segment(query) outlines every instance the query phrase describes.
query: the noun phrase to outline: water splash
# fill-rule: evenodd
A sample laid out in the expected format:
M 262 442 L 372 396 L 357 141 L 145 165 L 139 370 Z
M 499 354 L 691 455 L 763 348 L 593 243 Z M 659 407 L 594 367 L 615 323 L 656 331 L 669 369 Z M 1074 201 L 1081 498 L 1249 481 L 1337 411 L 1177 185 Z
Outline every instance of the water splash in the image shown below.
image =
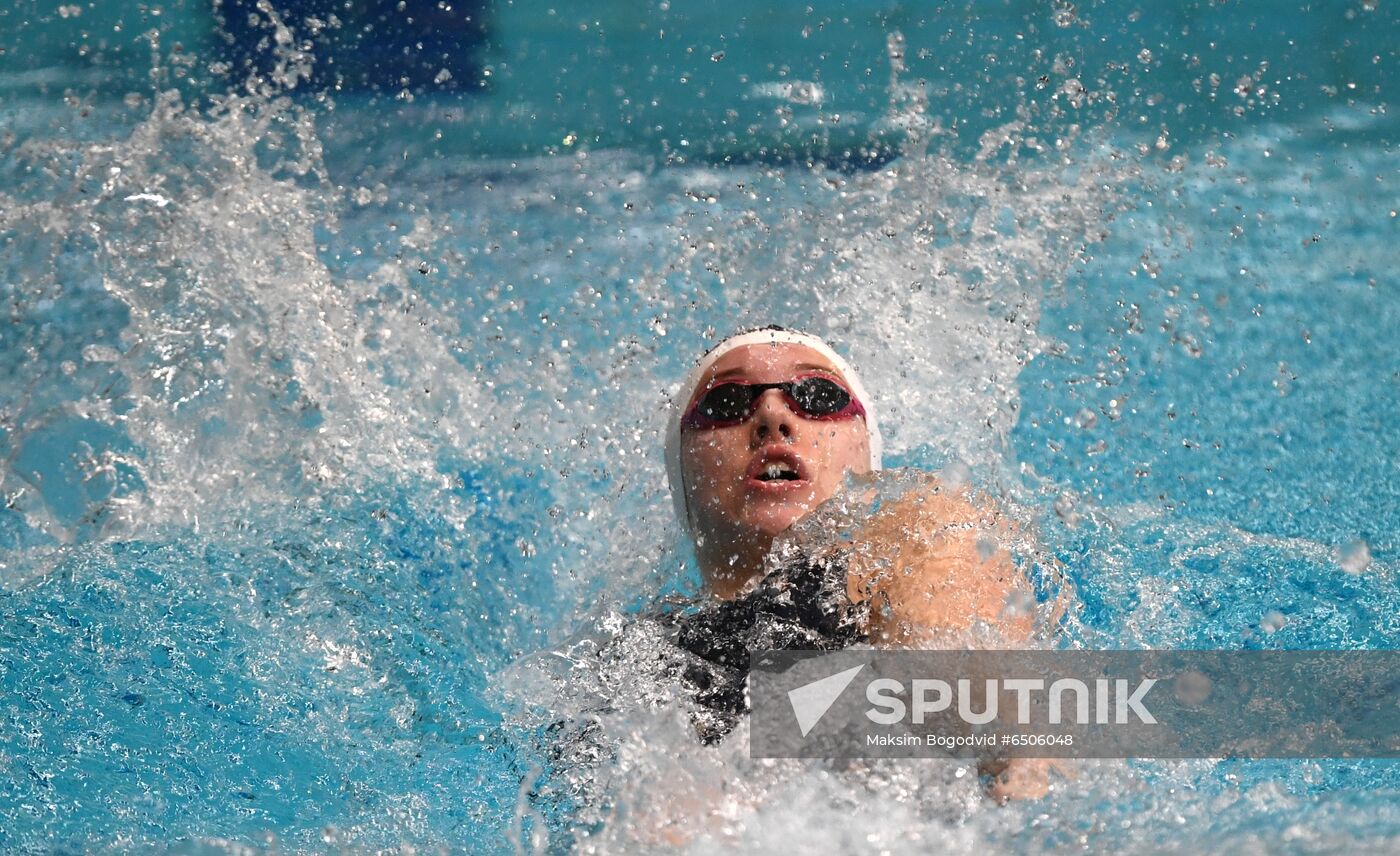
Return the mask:
M 1018 519 L 1037 524 L 1083 596 L 1071 644 L 1367 645 L 1393 643 L 1393 528 L 1375 505 L 1314 512 L 1348 494 L 1384 498 L 1387 386 L 1365 386 L 1308 355 L 1364 341 L 1368 368 L 1386 377 L 1386 305 L 1360 296 L 1346 311 L 1307 301 L 1333 273 L 1365 295 L 1394 285 L 1386 271 L 1362 264 L 1394 217 L 1373 201 L 1393 152 L 1374 144 L 1382 109 L 1336 106 L 1327 119 L 1353 148 L 1340 165 L 1331 127 L 1321 141 L 1182 144 L 1180 129 L 1070 131 L 1079 112 L 1130 100 L 1058 55 L 1045 58 L 1048 107 L 999 110 L 967 131 L 938 120 L 939 81 L 911 79 L 916 51 L 892 34 L 883 44 L 892 69 L 875 132 L 907 141 L 900 156 L 804 166 L 800 151 L 777 168 L 592 149 L 571 129 L 561 156 L 464 161 L 419 140 L 479 118 L 460 104 L 413 103 L 366 156 L 327 128 L 363 121 L 383 106 L 300 98 L 305 58 L 288 41 L 280 70 L 210 100 L 172 93 L 173 73 L 122 105 L 46 104 L 10 117 L 0 144 L 0 266 L 9 325 L 0 339 L 0 544 L 4 565 L 0 679 L 16 706 L 3 750 L 32 841 L 168 840 L 185 834 L 252 841 L 275 827 L 293 849 L 501 839 L 519 814 L 522 848 L 536 841 L 521 785 L 552 740 L 501 725 L 498 690 L 528 696 L 542 730 L 563 717 L 595 718 L 619 747 L 615 763 L 586 758 L 530 786 L 565 793 L 546 825 L 590 821 L 600 850 L 638 848 L 651 788 L 679 782 L 720 796 L 668 818 L 698 849 L 799 843 L 903 846 L 886 832 L 899 827 L 920 845 L 1137 846 L 1199 827 L 1200 842 L 1265 840 L 1279 817 L 1306 817 L 1298 841 L 1375 843 L 1392 810 L 1345 797 L 1315 799 L 1320 788 L 1388 785 L 1387 771 L 1339 763 L 1225 770 L 1208 763 L 1091 770 L 1043 806 L 988 810 L 967 768 L 839 770 L 756 765 L 734 744 L 707 755 L 689 741 L 682 713 L 653 711 L 665 685 L 643 669 L 657 640 L 623 644 L 624 662 L 525 679 L 511 660 L 577 630 L 580 612 L 625 624 L 618 606 L 693 583 L 670 516 L 658 448 L 664 399 L 694 355 L 733 326 L 784 321 L 832 337 L 873 381 L 895 461 L 958 472 L 957 480 L 998 486 Z M 1199 484 L 1253 489 L 1264 464 L 1307 476 L 1261 507 L 1208 506 L 1210 519 L 1163 519 L 1162 508 Z M 1307 438 L 1309 419 L 1337 408 L 1376 441 L 1342 476 Z M 1207 450 L 1212 405 L 1241 447 L 1257 440 L 1272 452 L 1182 466 L 1167 447 Z M 793 84 L 774 93 L 804 121 L 831 120 L 840 87 Z M 1267 399 L 1221 391 L 1222 378 L 1245 362 L 1266 366 Z M 1227 342 L 1227 330 L 1290 352 L 1284 400 L 1277 365 Z M 1237 204 L 1258 210 L 1235 234 L 1206 215 Z M 1271 314 L 1289 300 L 1310 308 L 1304 335 Z M 1193 280 L 1218 287 L 1238 313 L 1191 299 Z M 1183 379 L 1169 394 L 1131 380 L 1149 370 Z M 1051 12 L 1066 32 L 1091 24 L 1064 2 Z M 1191 200 L 1172 217 L 1148 216 L 1143 201 Z M 205 797 L 177 803 L 160 795 L 173 783 Z M 1149 284 L 1116 302 L 1118 281 Z M 314 822 L 286 814 L 290 792 Z M 57 809 L 77 799 L 92 807 L 85 817 Z M 1301 150 L 1329 161 L 1282 165 Z

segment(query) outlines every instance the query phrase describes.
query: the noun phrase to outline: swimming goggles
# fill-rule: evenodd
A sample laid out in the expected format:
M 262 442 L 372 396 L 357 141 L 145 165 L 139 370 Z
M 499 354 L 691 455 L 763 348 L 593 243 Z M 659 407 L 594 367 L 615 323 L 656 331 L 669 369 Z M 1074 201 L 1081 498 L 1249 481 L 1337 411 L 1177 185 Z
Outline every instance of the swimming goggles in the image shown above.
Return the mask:
M 770 389 L 781 390 L 788 404 L 802 416 L 813 419 L 843 419 L 865 414 L 864 409 L 845 387 L 829 377 L 813 375 L 787 382 L 766 384 L 737 381 L 726 381 L 708 390 L 698 398 L 682 419 L 682 427 L 701 429 L 740 424 L 755 412 L 761 394 Z

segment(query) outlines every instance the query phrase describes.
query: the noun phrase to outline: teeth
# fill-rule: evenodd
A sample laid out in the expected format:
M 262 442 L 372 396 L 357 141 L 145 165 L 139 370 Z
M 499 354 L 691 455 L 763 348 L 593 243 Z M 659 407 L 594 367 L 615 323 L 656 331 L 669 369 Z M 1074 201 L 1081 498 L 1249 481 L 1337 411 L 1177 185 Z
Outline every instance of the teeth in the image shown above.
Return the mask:
M 785 462 L 779 461 L 775 461 L 766 464 L 760 478 L 767 480 L 790 478 L 796 478 L 796 470 L 790 465 Z

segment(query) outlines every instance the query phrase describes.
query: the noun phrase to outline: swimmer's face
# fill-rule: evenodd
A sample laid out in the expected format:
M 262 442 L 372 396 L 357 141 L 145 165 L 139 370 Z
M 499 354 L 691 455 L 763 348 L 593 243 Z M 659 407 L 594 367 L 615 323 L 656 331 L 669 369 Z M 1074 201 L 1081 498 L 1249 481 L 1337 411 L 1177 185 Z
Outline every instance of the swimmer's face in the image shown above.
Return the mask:
M 869 472 L 869 435 L 863 415 L 812 418 L 793 405 L 779 389 L 762 390 L 752 416 L 736 424 L 682 428 L 681 460 L 694 533 L 705 538 L 734 539 L 779 533 L 834 494 L 847 471 Z M 811 375 L 830 377 L 849 391 L 846 380 L 822 354 L 806 346 L 786 343 L 743 346 L 721 356 L 701 379 L 692 401 L 719 382 L 731 380 L 753 383 L 780 383 Z

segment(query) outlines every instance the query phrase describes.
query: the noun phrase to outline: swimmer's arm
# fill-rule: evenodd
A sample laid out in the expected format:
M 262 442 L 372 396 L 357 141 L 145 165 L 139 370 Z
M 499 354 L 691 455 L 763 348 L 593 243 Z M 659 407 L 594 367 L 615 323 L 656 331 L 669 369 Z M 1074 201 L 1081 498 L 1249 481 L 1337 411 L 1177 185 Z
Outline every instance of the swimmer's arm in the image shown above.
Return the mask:
M 992 777 L 987 789 L 988 795 L 1001 804 L 1020 799 L 1040 799 L 1047 795 L 1050 789 L 1050 775 L 1052 771 L 1064 778 L 1073 779 L 1078 776 L 1074 768 L 1067 759 L 1023 758 L 984 761 L 979 766 L 979 773 Z
M 870 631 L 873 642 L 898 645 L 951 641 L 980 621 L 998 630 L 1008 647 L 1028 642 L 1033 631 L 1032 597 L 1029 582 L 1016 567 L 1006 546 L 1015 530 L 988 504 L 975 503 L 965 491 L 946 491 L 933 478 L 872 518 L 853 547 L 849 592 L 853 602 L 872 599 Z M 1044 758 L 989 759 L 978 766 L 980 774 L 991 776 L 987 794 L 1001 804 L 1016 799 L 1040 799 L 1049 792 L 1051 770 L 1072 778 L 1073 770 L 1064 763 Z
M 966 491 L 945 489 L 933 478 L 877 513 L 864 527 L 852 548 L 848 589 L 853 603 L 871 599 L 870 635 L 876 643 L 902 645 L 963 632 L 980 623 L 997 629 L 1011 647 L 1029 641 L 1033 627 L 1032 598 L 1029 583 L 1016 567 L 1006 547 L 1014 530 L 989 503 L 975 503 Z

